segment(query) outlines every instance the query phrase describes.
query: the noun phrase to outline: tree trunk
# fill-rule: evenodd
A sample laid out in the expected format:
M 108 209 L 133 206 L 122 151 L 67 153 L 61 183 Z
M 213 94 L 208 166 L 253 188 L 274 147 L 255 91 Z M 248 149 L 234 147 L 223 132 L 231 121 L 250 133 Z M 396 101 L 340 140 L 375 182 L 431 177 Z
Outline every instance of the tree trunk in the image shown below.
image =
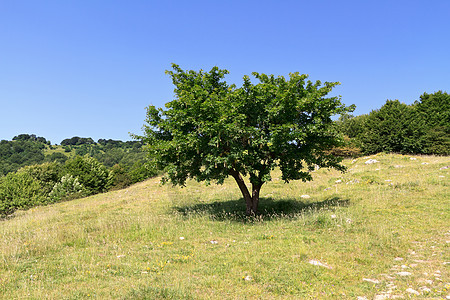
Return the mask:
M 252 193 L 251 195 L 241 175 L 237 170 L 231 169 L 229 172 L 233 177 L 237 183 L 244 198 L 246 205 L 246 215 L 256 215 L 258 212 L 258 206 L 259 202 L 260 190 L 262 186 L 262 183 L 258 184 L 252 184 Z
M 252 187 L 252 214 L 257 214 L 258 212 L 258 207 L 259 201 L 260 191 L 262 184 L 256 184 L 258 185 L 253 184 Z

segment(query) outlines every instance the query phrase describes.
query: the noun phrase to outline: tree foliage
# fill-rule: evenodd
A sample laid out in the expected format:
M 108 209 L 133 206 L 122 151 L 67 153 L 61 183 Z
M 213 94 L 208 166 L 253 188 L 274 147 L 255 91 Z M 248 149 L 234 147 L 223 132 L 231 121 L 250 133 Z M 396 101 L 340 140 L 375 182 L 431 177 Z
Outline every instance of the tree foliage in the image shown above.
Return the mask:
M 87 145 L 95 143 L 93 139 L 91 138 L 84 138 L 75 136 L 71 138 L 65 139 L 62 141 L 61 140 L 61 145 L 65 146 L 74 145 L 82 145 L 87 144 Z
M 8 173 L 17 171 L 20 167 L 28 165 L 37 164 L 44 162 L 45 157 L 43 151 L 45 147 L 43 143 L 25 139 L 16 139 L 18 140 L 8 141 L 4 140 L 0 141 L 0 176 Z
M 36 165 L 26 166 L 18 170 L 18 173 L 27 173 L 35 180 L 40 184 L 43 193 L 47 195 L 53 188 L 53 187 L 60 179 L 62 175 L 62 170 L 63 166 L 61 164 L 54 162 L 47 162 L 42 164 Z
M 142 150 L 142 141 L 130 141 L 126 142 L 111 140 L 99 140 L 99 144 L 88 144 L 70 145 L 66 146 L 69 154 L 53 151 L 59 147 L 51 146 L 45 139 L 34 135 L 22 134 L 15 137 L 10 141 L 0 141 L 0 215 L 10 214 L 16 210 L 49 203 L 76 198 L 113 189 L 123 188 L 133 183 L 144 180 L 155 175 L 156 171 L 147 163 L 146 155 Z M 80 157 L 79 154 L 87 155 L 89 157 Z
M 423 145 L 423 153 L 430 154 L 450 155 L 450 94 L 441 91 L 431 94 L 424 93 L 420 96 L 420 100 L 415 102 L 415 106 L 417 113 L 417 117 L 421 122 L 424 134 L 421 138 L 421 142 Z
M 414 108 L 396 100 L 389 100 L 378 110 L 372 111 L 367 118 L 365 125 L 365 132 L 362 137 L 362 148 L 365 153 L 370 154 L 381 152 L 412 153 L 417 153 L 421 152 L 419 138 L 421 134 L 421 128 L 417 123 L 414 112 Z
M 320 81 L 312 82 L 306 80 L 308 76 L 297 73 L 291 73 L 288 80 L 281 76 L 251 73 L 259 83 L 253 84 L 249 76 L 244 76 L 242 87 L 238 88 L 234 85 L 229 85 L 223 80 L 228 71 L 214 67 L 208 72 L 185 71 L 173 63 L 173 71 L 168 71 L 175 86 L 175 99 L 167 104 L 165 109 L 148 106 L 144 140 L 148 145 L 148 150 L 158 167 L 167 172 L 163 180 L 171 182 L 176 185 L 184 185 L 188 178 L 194 178 L 199 181 L 214 181 L 220 184 L 230 175 L 235 179 L 244 197 L 248 214 L 256 213 L 258 205 L 260 190 L 263 184 L 271 180 L 270 173 L 275 167 L 280 167 L 283 181 L 298 180 L 312 180 L 310 173 L 316 166 L 344 170 L 339 159 L 326 152 L 331 148 L 339 145 L 341 141 L 334 128 L 331 116 L 352 110 L 343 105 L 338 97 L 326 97 L 338 83 L 326 82 L 322 85 Z M 243 178 L 249 176 L 251 188 L 249 191 Z
M 348 115 L 342 116 L 336 123 L 338 129 L 345 135 L 350 138 L 351 144 L 362 149 L 365 154 L 371 154 L 379 152 L 390 152 L 420 154 L 431 154 L 446 155 L 450 154 L 450 95 L 441 91 L 430 94 L 424 93 L 419 100 L 410 105 L 407 105 L 396 100 L 388 100 L 380 109 L 374 110 L 367 115 L 362 115 L 355 117 Z
M 61 180 L 54 185 L 52 189 L 48 195 L 49 202 L 57 202 L 63 200 L 68 200 L 82 197 L 88 193 L 80 183 L 79 184 L 78 178 L 74 177 L 71 175 L 66 175 L 61 178 Z
M 18 172 L 16 173 L 10 173 L 0 179 L 0 215 L 6 215 L 11 213 L 18 209 L 28 208 L 45 202 L 45 196 L 44 191 L 40 182 L 34 179 L 31 175 L 26 172 Z
M 104 192 L 110 187 L 111 183 L 111 176 L 109 170 L 94 158 L 87 156 L 82 157 L 78 156 L 66 162 L 65 167 L 65 172 L 70 175 L 78 179 L 79 183 L 87 190 L 88 194 L 94 194 Z

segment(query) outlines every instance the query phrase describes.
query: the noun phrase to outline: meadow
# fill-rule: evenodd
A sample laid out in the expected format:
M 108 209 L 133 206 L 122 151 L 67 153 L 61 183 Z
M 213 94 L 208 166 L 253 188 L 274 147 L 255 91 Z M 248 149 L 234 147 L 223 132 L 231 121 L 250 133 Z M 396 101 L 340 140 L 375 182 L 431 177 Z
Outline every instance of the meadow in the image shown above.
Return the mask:
M 0 221 L 0 299 L 314 299 L 388 299 L 398 297 L 410 298 L 441 299 L 450 295 L 450 188 L 449 173 L 450 157 L 379 154 L 343 161 L 349 170 L 345 173 L 321 169 L 313 173 L 313 181 L 283 183 L 279 170 L 272 173 L 272 181 L 261 189 L 260 216 L 245 217 L 245 206 L 236 183 L 230 178 L 222 185 L 207 185 L 190 180 L 184 188 L 160 184 L 160 178 L 153 178 L 124 189 L 66 202 L 20 211 Z M 370 159 L 377 160 L 372 164 L 365 164 Z

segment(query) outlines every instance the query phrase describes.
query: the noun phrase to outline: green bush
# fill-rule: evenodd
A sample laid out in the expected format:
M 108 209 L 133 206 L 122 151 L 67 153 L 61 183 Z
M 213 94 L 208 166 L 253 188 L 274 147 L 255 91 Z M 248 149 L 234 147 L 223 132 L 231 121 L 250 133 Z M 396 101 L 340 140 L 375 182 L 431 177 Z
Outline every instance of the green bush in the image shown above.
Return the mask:
M 50 202 L 57 202 L 63 200 L 69 200 L 73 199 L 80 198 L 87 194 L 87 192 L 83 186 L 79 182 L 77 178 L 70 175 L 66 175 L 62 177 L 60 181 L 55 184 L 52 190 L 49 194 L 48 198 Z
M 153 177 L 157 175 L 156 167 L 155 167 L 148 162 L 143 161 L 139 161 L 135 163 L 134 163 L 129 172 L 132 182 L 133 183 L 144 181 L 146 179 Z
M 55 152 L 50 155 L 47 155 L 45 158 L 46 161 L 49 162 L 58 162 L 62 164 L 63 164 L 67 161 L 68 157 L 62 153 L 58 152 Z
M 46 199 L 44 190 L 39 181 L 35 179 L 27 172 L 19 172 L 15 173 L 10 173 L 0 179 L 0 215 L 5 215 L 13 213 L 16 209 L 23 209 L 45 203 Z
M 118 189 L 122 189 L 132 184 L 133 183 L 131 178 L 127 171 L 120 165 L 119 166 L 118 164 L 113 166 L 111 170 L 112 182 L 112 189 L 116 190 Z
M 450 155 L 450 95 L 445 92 L 439 91 L 432 94 L 425 93 L 420 96 L 420 100 L 416 101 L 412 105 L 407 105 L 396 100 L 389 100 L 379 109 L 373 111 L 369 114 L 355 117 L 351 115 L 347 114 L 342 115 L 336 123 L 336 127 L 343 135 L 347 136 L 351 139 L 352 145 L 362 149 L 364 154 L 371 154 L 381 152 L 418 153 L 429 154 L 446 155 Z
M 441 127 L 436 127 L 429 129 L 427 133 L 423 138 L 423 142 L 425 149 L 424 153 L 429 154 L 446 155 L 450 155 L 450 126 L 439 126 Z
M 107 168 L 100 163 L 94 158 L 87 156 L 78 156 L 73 159 L 67 161 L 65 165 L 65 170 L 67 174 L 77 177 L 79 182 L 83 185 L 86 190 L 88 195 L 99 193 L 107 191 L 110 187 L 112 183 L 112 178 Z
M 380 152 L 411 153 L 422 153 L 420 141 L 421 131 L 422 130 L 416 117 L 414 108 L 396 100 L 388 100 L 380 109 L 372 111 L 369 115 L 365 123 L 365 131 L 361 138 L 362 142 L 362 149 L 365 154 L 371 154 Z
M 30 175 L 34 179 L 38 181 L 41 185 L 43 189 L 43 193 L 47 195 L 50 193 L 54 185 L 59 181 L 61 177 L 62 167 L 59 163 L 51 162 L 41 164 L 37 165 L 26 166 L 18 170 L 18 173 L 26 173 Z
M 440 91 L 439 91 L 432 94 L 423 93 L 420 97 L 420 101 L 415 102 L 417 117 L 420 121 L 425 133 L 422 137 L 422 142 L 424 149 L 424 153 L 428 154 L 449 155 L 450 153 L 450 94 Z

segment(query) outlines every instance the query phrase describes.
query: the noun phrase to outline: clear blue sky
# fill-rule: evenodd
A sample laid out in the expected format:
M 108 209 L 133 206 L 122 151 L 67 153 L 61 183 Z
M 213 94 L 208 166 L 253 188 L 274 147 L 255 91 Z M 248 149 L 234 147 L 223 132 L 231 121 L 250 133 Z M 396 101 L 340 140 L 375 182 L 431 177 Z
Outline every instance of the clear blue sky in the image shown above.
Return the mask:
M 207 70 L 216 65 L 229 70 L 227 82 L 241 85 L 243 75 L 257 72 L 287 76 L 290 71 L 309 74 L 312 80 L 339 81 L 343 84 L 334 90 L 346 105 L 357 104 L 355 115 L 367 113 L 382 106 L 387 99 L 395 99 L 410 104 L 424 92 L 431 93 L 440 90 L 450 92 L 450 0 L 328 1 L 169 1 L 58 0 L 52 1 L 0 0 L 0 138 L 9 140 L 21 133 L 33 133 L 59 144 L 62 139 L 75 136 L 129 140 L 128 132 L 140 133 L 145 117 L 145 107 L 151 104 L 161 106 L 173 99 L 173 87 L 170 79 L 164 72 L 173 61 L 184 69 Z

